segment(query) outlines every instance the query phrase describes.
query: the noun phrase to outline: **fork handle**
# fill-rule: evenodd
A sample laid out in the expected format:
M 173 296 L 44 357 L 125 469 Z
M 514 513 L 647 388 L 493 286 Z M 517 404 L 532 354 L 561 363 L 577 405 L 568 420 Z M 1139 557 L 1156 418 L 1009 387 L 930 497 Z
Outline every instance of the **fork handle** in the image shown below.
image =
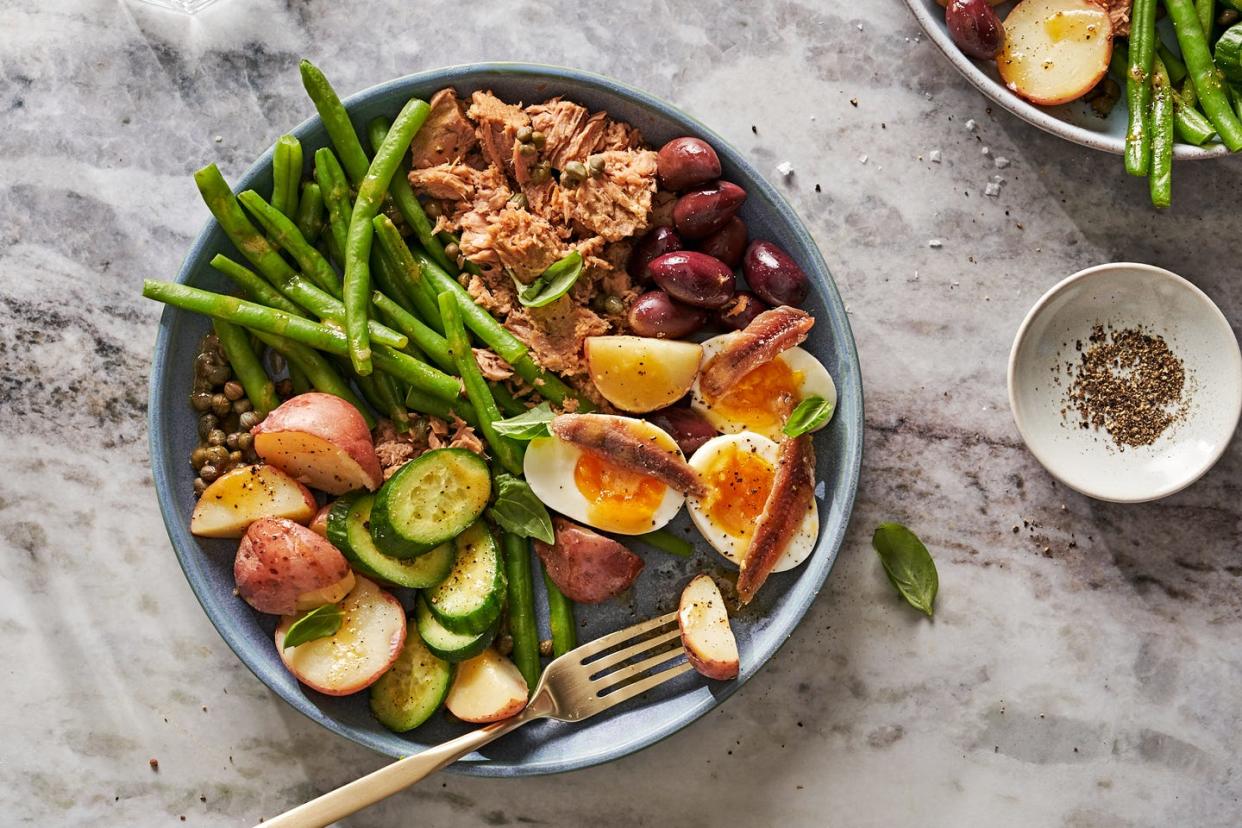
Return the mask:
M 262 823 L 262 828 L 321 828 L 399 792 L 468 754 L 533 720 L 548 715 L 545 711 L 533 709 L 533 705 L 509 719 L 494 723 L 413 755 L 401 759 Z

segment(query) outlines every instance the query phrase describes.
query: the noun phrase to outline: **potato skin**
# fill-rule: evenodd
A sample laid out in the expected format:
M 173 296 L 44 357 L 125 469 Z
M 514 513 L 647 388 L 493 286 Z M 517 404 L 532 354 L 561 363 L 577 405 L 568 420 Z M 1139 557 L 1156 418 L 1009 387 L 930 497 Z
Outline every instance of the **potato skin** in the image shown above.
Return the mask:
M 300 595 L 329 587 L 348 577 L 351 571 L 346 559 L 332 544 L 306 527 L 283 518 L 261 518 L 250 526 L 240 542 L 234 564 L 234 575 L 239 595 L 256 610 L 269 614 L 290 615 L 298 611 L 297 600 Z
M 360 412 L 349 402 L 333 395 L 319 392 L 307 392 L 291 398 L 270 413 L 265 419 L 251 430 L 254 435 L 284 432 L 304 432 L 318 437 L 338 447 L 357 462 L 367 476 L 375 484 L 371 488 L 377 488 L 383 480 L 382 470 L 375 452 L 371 434 Z
M 644 561 L 621 543 L 559 516 L 554 518 L 555 544 L 549 545 L 539 540 L 535 540 L 535 548 L 549 576 L 565 595 L 575 602 L 587 604 L 599 603 L 620 593 L 630 586 L 644 567 Z

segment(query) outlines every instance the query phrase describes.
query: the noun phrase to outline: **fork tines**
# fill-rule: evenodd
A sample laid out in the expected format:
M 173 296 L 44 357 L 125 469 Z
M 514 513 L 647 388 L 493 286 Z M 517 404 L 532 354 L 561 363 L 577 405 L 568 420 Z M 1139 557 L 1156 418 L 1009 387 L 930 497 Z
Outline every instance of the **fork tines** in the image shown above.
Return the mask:
M 665 669 L 649 672 L 685 655 L 677 622 L 677 611 L 665 615 L 604 636 L 574 651 L 596 697 L 609 706 L 629 699 L 676 677 L 693 668 L 687 661 Z M 648 656 L 633 663 L 627 663 L 641 656 Z

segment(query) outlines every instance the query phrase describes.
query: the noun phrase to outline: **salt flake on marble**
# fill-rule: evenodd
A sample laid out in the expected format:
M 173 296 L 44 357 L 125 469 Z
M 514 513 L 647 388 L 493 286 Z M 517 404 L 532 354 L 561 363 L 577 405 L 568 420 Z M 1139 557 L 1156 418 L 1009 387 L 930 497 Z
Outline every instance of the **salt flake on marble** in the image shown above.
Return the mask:
M 938 149 L 934 149 L 929 152 L 929 160 L 933 163 L 942 163 L 942 152 Z
M 934 249 L 939 249 L 943 247 L 943 241 L 940 239 L 932 239 L 928 241 L 928 247 Z
M 864 154 L 859 157 L 859 163 L 865 165 L 868 161 L 868 154 Z
M 974 133 L 977 129 L 977 122 L 973 119 L 968 119 L 965 123 L 965 128 L 969 131 Z
M 990 147 L 985 145 L 981 149 L 981 154 L 986 157 L 991 156 L 991 152 Z
M 994 164 L 996 168 L 1003 169 L 1008 167 L 1011 163 L 1009 159 L 1003 156 L 997 156 L 994 160 Z
M 794 174 L 794 168 L 791 162 L 787 161 L 783 161 L 777 165 L 776 170 L 782 177 L 788 178 Z

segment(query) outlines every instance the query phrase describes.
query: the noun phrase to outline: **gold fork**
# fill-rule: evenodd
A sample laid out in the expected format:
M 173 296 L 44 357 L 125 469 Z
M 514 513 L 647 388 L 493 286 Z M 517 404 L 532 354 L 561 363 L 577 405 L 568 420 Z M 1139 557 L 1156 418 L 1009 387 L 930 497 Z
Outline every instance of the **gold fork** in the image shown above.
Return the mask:
M 651 651 L 680 638 L 676 611 L 593 640 L 553 660 L 544 672 L 524 710 L 512 718 L 497 722 L 393 763 L 262 823 L 263 828 L 321 828 L 405 789 L 451 763 L 531 721 L 545 717 L 573 723 L 595 715 L 687 672 L 693 667 L 687 662 L 653 673 L 649 672 L 684 654 L 682 643 L 649 656 Z M 630 665 L 625 663 L 642 656 L 648 656 Z

